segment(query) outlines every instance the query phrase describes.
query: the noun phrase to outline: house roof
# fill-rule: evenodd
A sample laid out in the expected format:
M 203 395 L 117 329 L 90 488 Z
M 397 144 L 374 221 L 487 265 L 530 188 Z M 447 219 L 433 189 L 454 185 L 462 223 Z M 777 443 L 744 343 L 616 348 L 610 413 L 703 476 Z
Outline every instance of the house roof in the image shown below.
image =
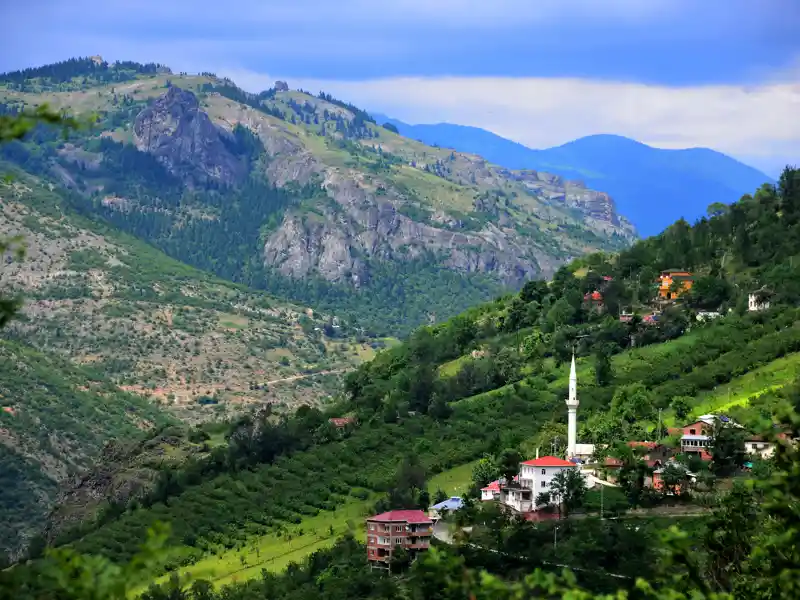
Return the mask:
M 630 441 L 626 443 L 628 446 L 633 448 L 636 447 L 643 447 L 651 450 L 661 445 L 657 442 L 645 441 Z
M 443 510 L 454 511 L 460 509 L 463 505 L 463 501 L 461 497 L 452 497 L 448 499 L 431 506 L 432 509 L 438 511 Z
M 343 427 L 355 421 L 354 417 L 336 417 L 328 419 L 330 423 L 337 427 Z
M 412 523 L 431 523 L 432 521 L 427 517 L 423 511 L 419 510 L 392 510 L 368 518 L 367 521 L 399 522 Z
M 500 484 L 499 480 L 495 480 L 487 485 L 487 486 L 481 489 L 481 491 L 495 491 L 499 492 L 500 490 Z
M 604 464 L 608 467 L 619 467 L 623 465 L 622 461 L 616 458 L 612 457 L 606 457 Z
M 545 456 L 538 458 L 522 462 L 521 464 L 530 466 L 543 467 L 575 467 L 575 464 L 569 461 L 553 456 Z
M 584 296 L 584 300 L 600 301 L 604 300 L 602 295 L 599 291 L 595 290 L 594 292 L 585 294 Z

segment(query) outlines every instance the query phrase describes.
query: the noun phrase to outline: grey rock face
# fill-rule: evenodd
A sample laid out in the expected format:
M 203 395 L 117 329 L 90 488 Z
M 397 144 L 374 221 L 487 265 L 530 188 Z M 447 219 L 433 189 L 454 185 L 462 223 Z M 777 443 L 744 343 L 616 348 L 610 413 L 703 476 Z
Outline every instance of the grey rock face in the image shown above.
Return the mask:
M 172 173 L 196 182 L 212 180 L 230 185 L 246 177 L 247 167 L 230 149 L 231 134 L 213 124 L 207 114 L 199 108 L 198 100 L 192 92 L 172 86 L 165 94 L 157 99 L 137 116 L 134 123 L 135 142 L 138 149 L 153 154 Z
M 492 225 L 480 232 L 460 232 L 415 221 L 397 211 L 403 200 L 391 194 L 387 197 L 376 197 L 347 176 L 329 173 L 323 185 L 335 203 L 322 209 L 322 215 L 289 213 L 281 225 L 268 239 L 264 248 L 264 262 L 285 275 L 298 278 L 315 273 L 332 282 L 348 282 L 358 286 L 369 278 L 369 261 L 407 261 L 425 256 L 443 266 L 460 272 L 489 274 L 512 286 L 541 273 L 546 275 L 533 252 L 512 240 L 504 231 Z

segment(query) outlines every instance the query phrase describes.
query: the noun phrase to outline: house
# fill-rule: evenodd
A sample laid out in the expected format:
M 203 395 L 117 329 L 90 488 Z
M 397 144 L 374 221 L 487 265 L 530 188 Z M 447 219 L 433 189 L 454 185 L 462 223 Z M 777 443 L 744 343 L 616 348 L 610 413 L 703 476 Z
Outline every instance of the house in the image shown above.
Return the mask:
M 329 419 L 329 423 L 330 423 L 337 428 L 343 428 L 355 422 L 355 417 L 335 417 Z
M 718 418 L 714 415 L 703 415 L 696 421 L 681 427 L 681 433 L 680 444 L 681 452 L 698 454 L 702 460 L 711 460 L 711 455 L 707 452 L 712 440 L 711 434 L 713 430 L 714 421 Z M 724 419 L 724 422 L 730 422 L 727 418 L 720 417 L 720 420 Z
M 429 548 L 433 522 L 422 510 L 394 510 L 370 517 L 366 520 L 367 540 L 367 559 L 374 568 L 388 568 L 392 558 L 394 548 L 399 546 L 407 550 L 414 559 L 419 552 L 425 551 Z
M 751 292 L 748 296 L 748 311 L 760 311 L 770 309 L 770 297 L 772 296 L 772 292 L 765 287 L 763 287 L 758 290 Z
M 486 501 L 499 500 L 500 496 L 500 480 L 495 480 L 487 485 L 487 486 L 481 489 L 481 500 Z
M 775 443 L 759 435 L 750 435 L 745 440 L 745 450 L 749 455 L 758 457 L 764 459 L 770 458 L 775 452 Z
M 578 459 L 582 463 L 587 463 L 591 461 L 594 455 L 595 451 L 595 444 L 576 443 L 575 447 L 575 451 L 572 457 Z
M 671 456 L 671 452 L 668 447 L 658 442 L 640 441 L 630 441 L 626 444 L 631 448 L 642 449 L 646 451 L 642 456 L 642 459 L 647 462 L 648 466 L 653 467 L 659 467 L 669 460 Z
M 676 462 L 670 462 L 665 465 L 655 470 L 652 475 L 651 484 L 654 489 L 660 491 L 664 490 L 663 474 L 666 468 L 670 467 L 682 470 L 684 472 L 686 479 L 693 481 L 696 479 L 696 475 L 688 471 L 688 470 L 683 464 Z M 669 492 L 670 494 L 675 493 L 681 494 L 681 485 L 676 485 L 673 491 Z
M 595 290 L 594 292 L 588 293 L 584 295 L 584 305 L 591 310 L 599 312 L 604 309 L 603 295 L 599 291 Z
M 447 514 L 460 509 L 464 503 L 462 497 L 453 497 L 433 505 L 429 509 L 428 515 L 433 521 L 437 521 Z
M 704 311 L 702 310 L 697 312 L 696 319 L 697 321 L 702 322 L 713 320 L 721 316 L 720 312 L 714 311 Z
M 669 269 L 661 272 L 658 281 L 657 296 L 663 300 L 674 300 L 690 290 L 693 284 L 693 275 L 688 271 L 677 269 Z
M 569 461 L 553 456 L 546 456 L 522 462 L 520 466 L 519 483 L 521 488 L 530 490 L 532 492 L 531 497 L 533 501 L 540 493 L 550 491 L 550 486 L 553 478 L 561 472 L 567 469 L 579 469 L 578 465 L 573 462 Z M 533 506 L 531 510 L 536 509 Z
M 527 513 L 534 509 L 533 499 L 533 490 L 518 483 L 512 482 L 513 483 L 501 484 L 500 498 L 500 502 L 504 505 L 511 508 L 518 513 Z

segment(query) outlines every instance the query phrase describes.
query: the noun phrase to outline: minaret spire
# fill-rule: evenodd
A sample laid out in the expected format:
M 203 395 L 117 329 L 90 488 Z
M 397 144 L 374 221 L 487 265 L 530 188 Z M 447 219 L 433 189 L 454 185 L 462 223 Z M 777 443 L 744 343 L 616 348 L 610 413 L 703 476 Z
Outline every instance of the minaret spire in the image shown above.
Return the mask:
M 575 356 L 573 351 L 569 381 L 569 396 L 566 402 L 568 411 L 568 434 L 567 457 L 569 458 L 575 455 L 577 439 L 577 409 L 579 405 L 577 394 L 577 378 Z

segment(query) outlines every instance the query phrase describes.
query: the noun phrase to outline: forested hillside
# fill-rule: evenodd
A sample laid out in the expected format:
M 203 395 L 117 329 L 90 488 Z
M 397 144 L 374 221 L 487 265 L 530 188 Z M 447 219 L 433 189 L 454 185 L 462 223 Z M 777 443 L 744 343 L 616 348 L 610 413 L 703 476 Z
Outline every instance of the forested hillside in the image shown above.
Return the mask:
M 231 82 L 211 75 L 172 74 L 162 66 L 104 62 L 98 56 L 0 76 L 0 115 L 45 103 L 79 116 L 97 115 L 95 125 L 60 138 L 57 131 L 38 129 L 24 140 L 4 146 L 2 158 L 63 189 L 68 207 L 92 219 L 100 219 L 155 245 L 172 257 L 231 280 L 356 321 L 373 333 L 399 335 L 430 319 L 442 320 L 534 277 L 547 277 L 562 263 L 588 251 L 621 249 L 633 239 L 634 229 L 615 210 L 613 200 L 605 194 L 545 173 L 507 171 L 476 156 L 425 146 L 376 124 L 366 112 L 321 92 L 317 96 L 281 84 L 256 95 L 244 92 Z
M 314 531 L 315 544 L 330 543 L 351 516 L 391 506 L 426 506 L 430 499 L 423 483 L 431 474 L 515 447 L 531 454 L 537 447 L 548 447 L 554 435 L 563 435 L 566 362 L 574 347 L 579 357 L 581 441 L 606 442 L 657 437 L 657 410 L 663 408 L 662 425 L 713 409 L 716 389 L 780 361 L 795 361 L 800 354 L 800 332 L 793 259 L 798 242 L 799 171 L 787 169 L 776 188 L 765 187 L 731 207 L 691 226 L 681 221 L 657 237 L 643 241 L 616 256 L 594 254 L 559 270 L 551 283 L 532 281 L 519 293 L 474 308 L 444 324 L 421 328 L 403 345 L 385 351 L 346 377 L 347 398 L 321 412 L 310 408 L 279 420 L 267 413 L 234 425 L 225 442 L 205 457 L 164 467 L 153 490 L 73 528 L 56 528 L 51 541 L 121 561 L 129 559 L 155 519 L 173 523 L 169 552 L 153 574 L 237 555 L 259 547 L 262 538 L 288 540 L 307 535 L 303 523 L 330 522 L 330 534 Z M 725 409 L 741 423 L 756 426 L 792 397 L 788 379 Z M 696 284 L 676 300 L 654 305 L 652 276 L 669 265 L 693 270 Z M 749 290 L 770 295 L 771 308 L 749 313 L 746 302 Z M 603 312 L 583 298 L 600 286 L 606 305 Z M 327 421 L 329 416 L 354 416 L 353 422 L 341 430 Z M 704 322 L 695 318 L 702 308 L 716 308 L 721 316 Z M 617 316 L 623 307 L 638 314 L 624 323 Z M 657 320 L 643 320 L 656 305 L 661 312 Z
M 184 265 L 146 244 L 103 223 L 77 215 L 66 198 L 69 192 L 0 160 L 0 313 L 0 372 L 0 516 L 3 551 L 18 552 L 46 525 L 46 516 L 56 501 L 60 484 L 72 485 L 100 457 L 106 441 L 134 441 L 165 422 L 223 420 L 270 402 L 277 412 L 291 410 L 300 403 L 317 403 L 338 389 L 337 374 L 358 364 L 383 342 L 359 337 L 344 320 L 282 301 Z M 127 474 L 112 486 L 112 493 L 130 494 L 136 478 Z M 12 128 L 14 121 L 1 119 L 0 142 Z

